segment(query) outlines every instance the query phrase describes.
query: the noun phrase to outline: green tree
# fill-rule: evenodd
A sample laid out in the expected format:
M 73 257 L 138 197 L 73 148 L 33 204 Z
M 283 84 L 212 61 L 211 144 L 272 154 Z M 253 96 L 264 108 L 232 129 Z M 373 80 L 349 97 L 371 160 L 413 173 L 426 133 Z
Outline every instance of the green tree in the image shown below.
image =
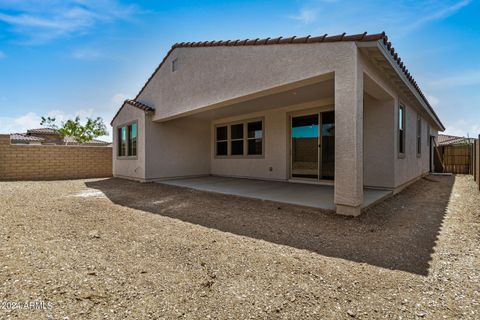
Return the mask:
M 70 119 L 64 122 L 63 121 L 59 127 L 57 124 L 55 118 L 51 117 L 41 117 L 41 121 L 40 125 L 56 130 L 62 137 L 68 136 L 73 137 L 79 144 L 83 143 L 88 142 L 94 139 L 99 136 L 108 135 L 107 128 L 102 118 L 98 117 L 96 119 L 88 118 L 87 119 L 86 123 L 82 125 L 80 121 L 80 117 L 77 116 L 75 119 Z

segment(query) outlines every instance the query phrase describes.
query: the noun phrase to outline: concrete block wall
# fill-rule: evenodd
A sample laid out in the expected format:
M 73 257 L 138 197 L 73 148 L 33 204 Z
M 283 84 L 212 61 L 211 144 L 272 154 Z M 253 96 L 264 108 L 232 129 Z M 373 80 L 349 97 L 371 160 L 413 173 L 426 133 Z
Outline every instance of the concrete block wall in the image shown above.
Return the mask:
M 112 148 L 108 146 L 70 146 L 48 145 L 20 145 L 10 144 L 10 135 L 0 135 L 0 180 L 43 180 L 93 178 L 102 177 L 108 177 L 112 176 Z

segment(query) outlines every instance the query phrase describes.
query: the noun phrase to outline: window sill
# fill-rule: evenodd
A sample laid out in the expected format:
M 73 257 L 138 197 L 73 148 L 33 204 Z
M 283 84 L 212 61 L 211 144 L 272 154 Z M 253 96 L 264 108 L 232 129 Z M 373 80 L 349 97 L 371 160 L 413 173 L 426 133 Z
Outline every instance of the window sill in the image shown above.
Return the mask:
M 263 159 L 266 157 L 263 155 L 240 155 L 220 156 L 216 155 L 215 154 L 214 159 Z
M 116 159 L 119 160 L 138 160 L 138 156 L 117 156 Z
M 405 153 L 399 153 L 398 155 L 398 159 L 405 159 L 406 155 L 405 157 Z

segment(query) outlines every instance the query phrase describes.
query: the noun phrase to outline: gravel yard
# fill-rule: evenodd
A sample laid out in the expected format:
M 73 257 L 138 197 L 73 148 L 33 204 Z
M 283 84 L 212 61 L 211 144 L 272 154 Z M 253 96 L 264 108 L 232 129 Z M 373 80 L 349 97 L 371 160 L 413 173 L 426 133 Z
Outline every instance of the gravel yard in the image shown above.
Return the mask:
M 0 266 L 1 319 L 175 319 L 179 318 L 246 319 L 305 319 L 314 318 L 337 319 L 444 319 L 480 319 L 480 196 L 470 175 L 454 177 L 429 177 L 422 179 L 399 194 L 370 209 L 358 218 L 347 218 L 307 208 L 192 190 L 158 184 L 144 184 L 118 179 L 35 182 L 0 182 L 0 236 L 2 240 Z M 26 307 L 23 302 L 37 302 Z

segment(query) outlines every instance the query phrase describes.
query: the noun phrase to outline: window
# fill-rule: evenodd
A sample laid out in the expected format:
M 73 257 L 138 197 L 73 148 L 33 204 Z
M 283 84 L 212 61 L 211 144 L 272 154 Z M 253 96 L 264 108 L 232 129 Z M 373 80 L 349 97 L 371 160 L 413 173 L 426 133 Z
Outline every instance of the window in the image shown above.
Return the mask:
M 231 155 L 243 155 L 244 153 L 244 126 L 243 123 L 240 124 L 231 125 L 230 128 L 231 136 L 230 134 L 231 140 L 230 139 L 231 146 Z
M 128 129 L 128 156 L 136 156 L 137 154 L 137 125 L 135 122 L 127 127 Z
M 126 156 L 126 145 L 127 141 L 126 136 L 126 128 L 124 127 L 120 127 L 122 128 L 118 128 L 118 155 L 121 156 Z
M 261 155 L 263 152 L 262 146 L 263 134 L 262 125 L 262 121 L 254 121 L 256 122 L 252 122 L 248 123 L 247 132 L 248 132 L 247 141 L 248 148 L 247 153 L 249 155 Z
M 239 123 L 234 123 L 216 127 L 215 150 L 215 156 L 233 156 L 237 157 L 242 156 L 263 156 L 263 120 L 256 120 L 254 121 L 246 121 Z
M 398 152 L 400 155 L 404 155 L 405 151 L 405 108 L 403 105 L 399 105 L 398 112 Z
M 178 59 L 174 59 L 172 62 L 172 72 L 173 72 L 177 71 L 178 67 Z
M 137 156 L 137 147 L 138 127 L 137 123 L 133 123 L 117 128 L 118 138 L 118 157 L 133 157 Z
M 416 140 L 417 146 L 417 156 L 421 155 L 421 131 L 422 133 L 421 126 L 421 118 L 418 114 L 417 117 L 417 142 Z
M 228 154 L 228 143 L 227 126 L 223 126 L 221 127 L 217 127 L 216 130 L 216 155 L 219 156 L 227 156 Z

